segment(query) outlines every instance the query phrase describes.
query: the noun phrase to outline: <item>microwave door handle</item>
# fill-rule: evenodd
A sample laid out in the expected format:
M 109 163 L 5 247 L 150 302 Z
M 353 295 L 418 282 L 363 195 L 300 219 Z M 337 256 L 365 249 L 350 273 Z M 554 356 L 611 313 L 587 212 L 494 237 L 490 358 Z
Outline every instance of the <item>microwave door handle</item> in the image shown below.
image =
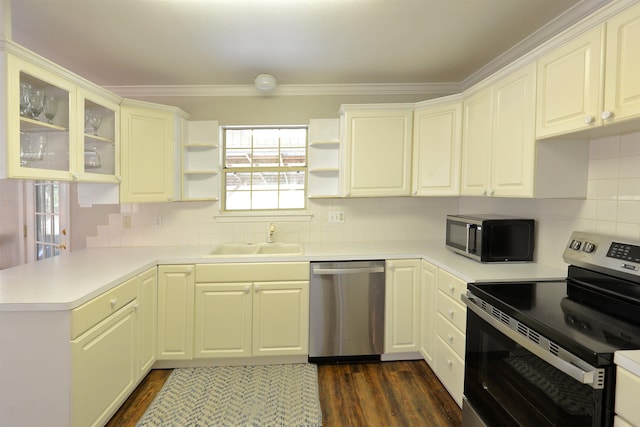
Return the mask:
M 468 253 L 475 253 L 476 251 L 476 233 L 477 225 L 473 224 L 467 224 L 467 235 L 465 252 Z M 473 232 L 473 247 L 471 244 L 472 234 Z

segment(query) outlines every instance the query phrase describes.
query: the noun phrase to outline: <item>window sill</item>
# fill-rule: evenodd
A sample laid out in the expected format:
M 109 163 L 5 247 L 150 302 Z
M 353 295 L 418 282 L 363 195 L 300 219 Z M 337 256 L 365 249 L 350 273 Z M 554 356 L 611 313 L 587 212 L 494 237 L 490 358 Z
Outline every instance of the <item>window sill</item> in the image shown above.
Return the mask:
M 264 212 L 231 212 L 218 215 L 214 215 L 214 219 L 218 222 L 261 222 L 270 221 L 276 219 L 280 221 L 296 222 L 311 221 L 313 215 L 305 211 L 295 213 L 289 212 L 268 211 Z

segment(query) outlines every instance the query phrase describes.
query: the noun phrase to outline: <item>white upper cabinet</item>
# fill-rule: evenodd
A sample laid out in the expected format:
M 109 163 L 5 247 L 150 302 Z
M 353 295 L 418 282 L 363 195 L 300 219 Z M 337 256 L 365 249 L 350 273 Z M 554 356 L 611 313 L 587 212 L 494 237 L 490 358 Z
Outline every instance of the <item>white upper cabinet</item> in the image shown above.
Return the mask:
M 640 56 L 639 52 L 640 42 L 640 3 L 632 7 L 608 20 L 606 24 L 606 47 L 604 107 L 602 113 L 606 116 L 611 115 L 608 121 L 615 122 L 619 120 L 623 120 L 640 117 Z
M 177 162 L 180 158 L 179 152 L 186 122 L 186 113 L 176 108 L 162 105 L 130 100 L 124 100 L 121 106 L 122 181 L 120 187 L 120 203 L 163 202 L 180 199 L 180 166 Z
M 462 120 L 462 104 L 460 96 L 453 96 L 433 101 L 427 101 L 418 105 L 414 113 L 412 187 L 411 196 L 454 196 L 460 194 L 460 171 Z
M 405 196 L 410 195 L 411 158 L 413 104 L 383 104 L 381 105 L 343 105 L 341 109 L 342 141 L 344 154 L 342 160 L 343 167 L 344 195 L 348 197 Z
M 537 114 L 536 137 L 546 137 L 588 128 L 602 123 L 600 117 L 602 101 L 601 95 L 602 73 L 602 48 L 603 26 L 598 26 L 561 46 L 538 60 Z
M 12 55 L 7 55 L 7 86 L 7 176 L 13 178 L 69 180 L 77 179 L 75 144 L 77 133 L 76 87 L 74 83 L 54 72 Z M 56 114 L 48 113 L 51 119 L 44 115 L 44 103 L 51 107 L 51 101 L 57 102 Z
M 538 60 L 537 122 L 536 129 L 536 137 L 543 138 L 589 129 L 640 117 L 640 57 L 637 52 L 640 41 L 640 5 L 636 5 L 611 18 L 602 25 L 596 27 L 569 41 Z
M 121 98 L 25 50 L 13 47 L 17 54 L 2 52 L 2 58 L 7 62 L 2 72 L 6 72 L 6 111 L 7 131 L 5 136 L 7 156 L 0 168 L 0 177 L 90 182 L 117 183 L 119 179 L 119 119 Z
M 588 146 L 582 141 L 536 141 L 534 135 L 536 64 L 531 63 L 466 98 L 464 102 L 461 195 L 508 197 L 585 197 L 588 166 Z

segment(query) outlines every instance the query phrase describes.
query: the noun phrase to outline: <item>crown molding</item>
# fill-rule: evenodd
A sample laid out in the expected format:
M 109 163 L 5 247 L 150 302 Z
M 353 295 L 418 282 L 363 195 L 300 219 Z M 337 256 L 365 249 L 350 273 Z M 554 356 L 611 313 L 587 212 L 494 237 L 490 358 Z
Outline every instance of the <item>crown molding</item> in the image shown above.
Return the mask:
M 478 70 L 460 83 L 462 89 L 465 90 L 480 82 L 493 74 L 497 71 L 506 67 L 547 42 L 559 34 L 565 31 L 592 14 L 597 10 L 602 8 L 608 3 L 614 3 L 625 4 L 624 0 L 616 2 L 616 0 L 583 0 L 572 7 L 502 54 Z
M 441 96 L 459 92 L 461 88 L 459 83 L 378 83 L 374 84 L 337 84 L 279 85 L 272 91 L 268 93 L 259 92 L 253 85 L 149 85 L 103 86 L 107 89 L 123 97 L 194 97 L 201 96 L 205 97 L 256 96 L 270 97 L 277 96 L 331 96 L 336 95 L 340 96 L 349 95 L 414 95 Z

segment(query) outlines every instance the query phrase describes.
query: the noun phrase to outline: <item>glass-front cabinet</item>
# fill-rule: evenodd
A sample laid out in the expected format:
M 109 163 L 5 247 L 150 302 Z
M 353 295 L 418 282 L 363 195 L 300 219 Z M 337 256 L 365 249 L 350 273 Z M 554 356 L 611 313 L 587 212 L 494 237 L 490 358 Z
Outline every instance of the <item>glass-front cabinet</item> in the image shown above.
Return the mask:
M 71 154 L 71 143 L 75 138 L 75 85 L 55 74 L 13 56 L 8 55 L 8 136 L 8 176 L 16 178 L 34 178 L 64 180 L 73 180 L 74 160 Z
M 78 93 L 78 107 L 79 117 L 83 118 L 82 125 L 82 135 L 77 152 L 77 163 L 81 181 L 108 182 L 118 182 L 120 174 L 119 155 L 119 133 L 120 128 L 119 119 L 119 106 L 116 102 L 98 94 L 79 88 Z
M 36 57 L 31 61 L 22 56 L 7 54 L 7 88 L 7 177 L 15 178 L 94 182 L 119 182 L 119 109 L 120 98 L 45 60 Z

